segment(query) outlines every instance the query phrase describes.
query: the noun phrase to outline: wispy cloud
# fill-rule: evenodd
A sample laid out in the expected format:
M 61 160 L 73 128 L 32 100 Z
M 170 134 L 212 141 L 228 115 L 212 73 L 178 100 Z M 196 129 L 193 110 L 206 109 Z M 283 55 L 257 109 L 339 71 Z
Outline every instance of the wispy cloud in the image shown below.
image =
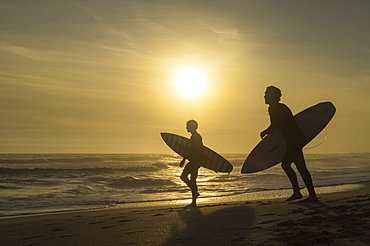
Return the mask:
M 136 48 L 136 47 L 130 35 L 120 30 L 115 28 L 111 25 L 109 23 L 106 19 L 101 16 L 93 11 L 92 9 L 87 7 L 81 3 L 76 1 L 74 1 L 75 5 L 80 9 L 93 18 L 99 26 L 101 26 L 109 35 L 117 36 L 117 34 L 122 41 L 126 43 L 124 44 L 128 46 L 132 49 Z
M 218 40 L 220 44 L 227 44 L 234 43 L 240 40 L 240 37 L 238 29 L 232 26 L 222 25 L 215 26 L 215 25 L 208 23 L 204 21 L 200 21 L 202 25 L 203 26 L 207 29 L 211 31 L 218 36 Z
M 0 51 L 9 53 L 19 56 L 36 60 L 40 60 L 44 59 L 40 53 L 32 49 L 25 47 L 15 45 L 4 43 L 0 43 Z

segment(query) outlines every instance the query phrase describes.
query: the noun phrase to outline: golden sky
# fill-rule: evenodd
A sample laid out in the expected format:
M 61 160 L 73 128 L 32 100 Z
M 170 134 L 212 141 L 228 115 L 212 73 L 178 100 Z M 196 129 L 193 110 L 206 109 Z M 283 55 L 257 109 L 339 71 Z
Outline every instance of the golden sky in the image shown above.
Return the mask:
M 233 0 L 223 1 L 200 0 L 166 1 L 139 0 L 131 1 L 94 0 L 90 1 L 37 0 L 33 1 L 0 1 L 0 135 L 0 153 L 172 153 L 160 137 L 160 132 L 169 132 L 189 136 L 185 129 L 185 122 L 190 119 L 197 119 L 204 144 L 220 153 L 249 153 L 259 140 L 259 133 L 268 126 L 269 120 L 263 98 L 265 87 L 273 84 L 283 90 L 282 100 L 295 113 L 323 101 L 331 101 L 337 108 L 337 113 L 326 129 L 327 140 L 318 147 L 305 153 L 333 153 L 370 152 L 369 130 L 370 114 L 370 1 L 248 1 Z M 176 91 L 174 83 L 180 69 L 186 66 L 202 69 L 207 76 L 208 86 L 204 94 L 194 98 L 184 97 Z M 318 143 L 325 137 L 322 133 L 312 144 Z

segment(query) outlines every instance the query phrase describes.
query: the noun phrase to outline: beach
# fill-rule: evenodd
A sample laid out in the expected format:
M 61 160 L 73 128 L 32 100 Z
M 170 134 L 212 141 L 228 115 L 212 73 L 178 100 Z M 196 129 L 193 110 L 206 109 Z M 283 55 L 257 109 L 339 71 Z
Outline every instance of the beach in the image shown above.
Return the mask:
M 359 189 L 340 192 L 319 194 L 319 202 L 305 203 L 297 201 L 287 203 L 284 198 L 256 200 L 244 200 L 227 202 L 214 200 L 210 202 L 199 202 L 198 208 L 186 209 L 183 204 L 170 203 L 165 205 L 158 203 L 149 203 L 145 206 L 126 206 L 94 210 L 8 217 L 0 218 L 0 245 L 7 245 L 123 245 L 369 245 L 370 239 L 370 182 L 362 182 Z

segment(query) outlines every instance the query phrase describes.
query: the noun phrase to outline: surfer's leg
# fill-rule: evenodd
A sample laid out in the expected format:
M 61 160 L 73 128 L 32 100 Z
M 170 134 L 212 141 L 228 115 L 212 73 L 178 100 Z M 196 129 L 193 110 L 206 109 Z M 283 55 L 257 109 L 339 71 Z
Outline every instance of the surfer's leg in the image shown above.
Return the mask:
M 194 167 L 194 163 L 190 162 L 185 166 L 185 167 L 180 177 L 187 185 L 191 190 L 192 194 L 192 203 L 188 206 L 191 207 L 195 207 L 196 205 L 196 199 L 199 195 L 198 191 L 197 190 L 196 179 L 198 175 L 198 168 L 196 168 Z M 188 177 L 190 174 L 190 180 Z
M 301 195 L 299 185 L 298 183 L 297 176 L 295 172 L 291 166 L 292 165 L 292 161 L 289 155 L 290 155 L 288 151 L 287 152 L 287 153 L 283 160 L 282 165 L 282 167 L 287 175 L 292 185 L 293 189 L 293 194 L 289 199 L 288 197 L 287 201 L 291 201 L 302 198 L 302 193 Z
M 299 171 L 306 186 L 309 193 L 309 197 L 305 200 L 308 201 L 317 201 L 317 197 L 313 184 L 312 178 L 307 168 L 303 154 L 303 153 L 301 150 L 300 152 L 297 156 L 295 163 L 297 167 L 298 171 Z
M 191 176 L 190 180 L 191 184 L 192 196 L 192 203 L 195 207 L 196 205 L 196 200 L 199 195 L 197 186 L 196 181 L 198 174 L 199 167 L 193 166 L 193 167 L 191 171 Z
M 182 181 L 186 183 L 189 187 L 190 189 L 191 187 L 191 182 L 188 177 L 191 172 L 191 166 L 189 165 L 190 161 L 185 167 L 183 170 L 183 171 L 180 177 Z

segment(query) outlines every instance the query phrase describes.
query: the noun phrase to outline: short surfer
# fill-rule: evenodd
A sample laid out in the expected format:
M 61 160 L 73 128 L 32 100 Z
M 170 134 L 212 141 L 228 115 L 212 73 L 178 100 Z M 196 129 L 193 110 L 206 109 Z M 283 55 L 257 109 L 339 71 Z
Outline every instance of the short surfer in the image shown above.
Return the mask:
M 195 120 L 191 120 L 187 122 L 186 127 L 187 131 L 191 133 L 190 144 L 190 149 L 188 150 L 188 154 L 180 163 L 180 167 L 184 166 L 186 159 L 190 160 L 185 167 L 181 175 L 181 179 L 188 185 L 191 190 L 192 194 L 192 203 L 187 207 L 196 207 L 196 200 L 199 195 L 197 186 L 196 181 L 198 174 L 198 170 L 200 166 L 202 155 L 203 149 L 202 136 L 197 132 L 198 124 Z M 190 174 L 190 180 L 188 177 Z
M 309 197 L 303 200 L 307 202 L 313 202 L 318 200 L 313 184 L 311 176 L 306 165 L 302 150 L 305 143 L 305 138 L 302 132 L 298 127 L 295 121 L 291 111 L 286 105 L 279 102 L 282 94 L 279 88 L 272 86 L 268 86 L 265 92 L 265 103 L 269 105 L 268 111 L 270 118 L 270 126 L 260 134 L 261 138 L 262 138 L 278 129 L 286 141 L 287 150 L 282 162 L 282 167 L 286 173 L 293 187 L 293 195 L 286 201 L 291 201 L 303 198 L 298 184 L 297 175 L 290 165 L 294 162 L 298 170 L 301 175 L 309 193 Z

